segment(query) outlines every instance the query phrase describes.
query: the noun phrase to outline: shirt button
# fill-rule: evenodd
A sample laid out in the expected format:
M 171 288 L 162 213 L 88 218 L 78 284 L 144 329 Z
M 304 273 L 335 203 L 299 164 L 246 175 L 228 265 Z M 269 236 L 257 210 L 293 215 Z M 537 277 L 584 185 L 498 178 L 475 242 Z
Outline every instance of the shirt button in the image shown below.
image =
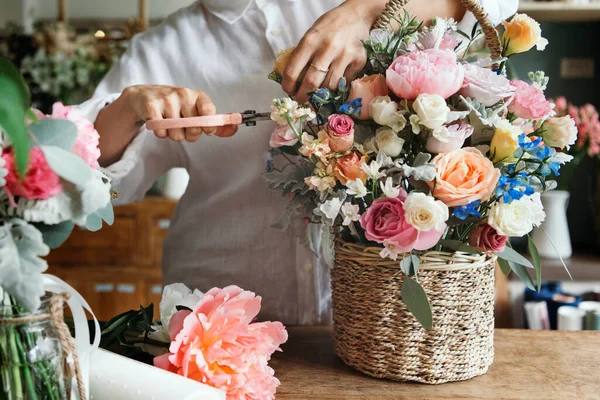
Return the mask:
M 280 28 L 275 28 L 271 30 L 271 34 L 274 36 L 280 36 L 282 32 Z

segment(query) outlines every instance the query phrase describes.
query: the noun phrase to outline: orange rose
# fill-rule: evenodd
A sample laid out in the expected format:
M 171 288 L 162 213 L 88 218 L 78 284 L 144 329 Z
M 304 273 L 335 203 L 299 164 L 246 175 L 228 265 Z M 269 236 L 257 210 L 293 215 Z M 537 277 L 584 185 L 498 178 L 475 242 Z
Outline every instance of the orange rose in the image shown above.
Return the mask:
M 362 98 L 362 107 L 359 119 L 366 120 L 370 118 L 370 103 L 375 97 L 388 95 L 388 89 L 385 77 L 379 74 L 375 74 L 358 79 L 352 82 L 348 100 L 353 100 L 358 98 Z
M 478 150 L 474 148 L 464 148 L 440 154 L 433 159 L 432 163 L 436 165 L 437 177 L 435 181 L 429 182 L 429 186 L 432 188 L 434 196 L 450 207 L 464 206 L 474 201 L 480 200 L 485 201 L 491 197 L 496 187 L 501 172 L 494 167 L 493 163 Z
M 533 19 L 525 14 L 515 14 L 510 22 L 504 21 L 503 23 L 505 30 L 502 39 L 503 45 L 505 49 L 505 56 L 508 57 L 514 54 L 526 52 L 536 45 L 538 50 L 543 50 L 549 42 L 541 36 L 541 29 L 539 24 Z
M 344 186 L 349 181 L 359 179 L 364 183 L 366 183 L 368 177 L 366 173 L 362 168 L 362 162 L 366 162 L 369 158 L 365 156 L 361 157 L 357 152 L 352 152 L 352 153 L 344 156 L 338 159 L 337 160 L 335 165 L 333 174 Z

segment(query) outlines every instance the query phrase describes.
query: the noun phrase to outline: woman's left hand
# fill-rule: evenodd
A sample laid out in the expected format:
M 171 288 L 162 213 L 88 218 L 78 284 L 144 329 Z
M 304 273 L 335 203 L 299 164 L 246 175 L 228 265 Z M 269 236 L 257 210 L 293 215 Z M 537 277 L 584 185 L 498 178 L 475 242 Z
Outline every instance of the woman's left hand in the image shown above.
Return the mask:
M 308 100 L 308 93 L 314 91 L 320 87 L 326 87 L 333 91 L 337 88 L 339 80 L 344 76 L 350 82 L 361 71 L 366 62 L 366 53 L 361 41 L 368 38 L 371 27 L 385 5 L 386 1 L 376 0 L 349 0 L 320 17 L 304 36 L 290 58 L 283 72 L 283 88 L 289 95 L 297 95 L 297 101 L 301 104 Z M 307 71 L 298 89 L 297 83 L 306 67 Z

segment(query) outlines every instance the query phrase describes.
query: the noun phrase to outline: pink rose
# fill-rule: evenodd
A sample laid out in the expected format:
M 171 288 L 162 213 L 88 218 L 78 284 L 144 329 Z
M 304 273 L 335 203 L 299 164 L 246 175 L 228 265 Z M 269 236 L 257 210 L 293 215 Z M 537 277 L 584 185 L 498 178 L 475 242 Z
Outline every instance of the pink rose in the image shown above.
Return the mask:
M 509 237 L 498 234 L 494 228 L 487 224 L 483 224 L 472 230 L 469 237 L 469 242 L 470 246 L 480 251 L 497 253 L 502 252 L 505 248 Z
M 287 146 L 291 146 L 295 145 L 298 141 L 297 137 L 291 128 L 287 125 L 278 126 L 272 134 L 270 139 L 269 144 L 272 148 Z
M 510 83 L 515 90 L 515 96 L 509 107 L 509 111 L 515 114 L 517 117 L 525 119 L 538 119 L 547 116 L 552 110 L 551 102 L 547 101 L 543 93 L 536 87 L 520 80 L 515 80 Z
M 466 139 L 472 135 L 474 131 L 474 128 L 466 122 L 460 121 L 442 127 L 439 132 L 436 133 L 437 136 L 432 136 L 427 140 L 426 147 L 427 152 L 438 154 L 453 151 L 462 147 Z
M 398 198 L 382 198 L 375 200 L 365 213 L 362 214 L 360 221 L 361 226 L 365 231 L 367 239 L 383 244 L 384 242 L 394 245 L 396 252 L 409 252 L 413 250 L 425 250 L 429 249 L 438 243 L 445 229 L 446 225 L 440 226 L 441 230 L 434 228 L 428 231 L 420 231 L 408 222 L 405 215 L 404 204 L 407 197 L 407 192 L 402 189 Z
M 363 106 L 360 114 L 359 119 L 366 120 L 370 118 L 370 109 L 369 105 L 373 98 L 380 96 L 388 96 L 388 89 L 385 77 L 379 74 L 375 74 L 358 79 L 352 82 L 348 100 L 353 100 L 361 97 Z
M 496 73 L 489 69 L 483 68 L 470 64 L 465 64 L 465 77 L 462 88 L 459 92 L 462 96 L 475 99 L 482 104 L 488 107 L 492 106 L 500 101 L 510 97 L 514 94 L 514 88 L 510 85 L 510 81 L 505 77 Z
M 457 62 L 457 55 L 451 50 L 429 49 L 407 53 L 398 57 L 387 70 L 387 83 L 390 89 L 398 96 L 403 99 L 414 100 L 422 93 L 439 95 L 446 99 L 457 92 L 463 84 L 465 72 L 463 66 Z
M 333 114 L 328 118 L 327 133 L 329 140 L 329 145 L 332 151 L 341 153 L 345 153 L 352 148 L 354 140 L 354 122 L 351 117 L 345 114 Z
M 5 151 L 1 156 L 5 161 L 5 167 L 8 171 L 8 175 L 5 177 L 6 183 L 5 188 L 9 195 L 23 197 L 29 200 L 45 200 L 62 193 L 62 188 L 59 177 L 55 173 L 48 164 L 41 149 L 34 146 L 30 151 L 30 158 L 26 176 L 22 179 L 18 174 L 14 157 L 12 150 Z

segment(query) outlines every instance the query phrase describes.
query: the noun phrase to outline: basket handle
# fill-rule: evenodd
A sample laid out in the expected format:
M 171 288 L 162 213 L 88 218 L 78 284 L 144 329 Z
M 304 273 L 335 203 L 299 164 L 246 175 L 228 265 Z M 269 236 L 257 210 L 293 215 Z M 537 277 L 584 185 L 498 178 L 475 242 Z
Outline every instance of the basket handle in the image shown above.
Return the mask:
M 486 45 L 490 50 L 492 59 L 499 59 L 501 56 L 501 43 L 496 29 L 488 15 L 478 2 L 477 0 L 461 0 L 461 2 L 476 18 L 480 25 L 485 36 Z M 385 29 L 389 28 L 391 21 L 399 14 L 409 1 L 410 0 L 390 0 L 387 4 L 382 14 L 374 24 L 373 29 Z

